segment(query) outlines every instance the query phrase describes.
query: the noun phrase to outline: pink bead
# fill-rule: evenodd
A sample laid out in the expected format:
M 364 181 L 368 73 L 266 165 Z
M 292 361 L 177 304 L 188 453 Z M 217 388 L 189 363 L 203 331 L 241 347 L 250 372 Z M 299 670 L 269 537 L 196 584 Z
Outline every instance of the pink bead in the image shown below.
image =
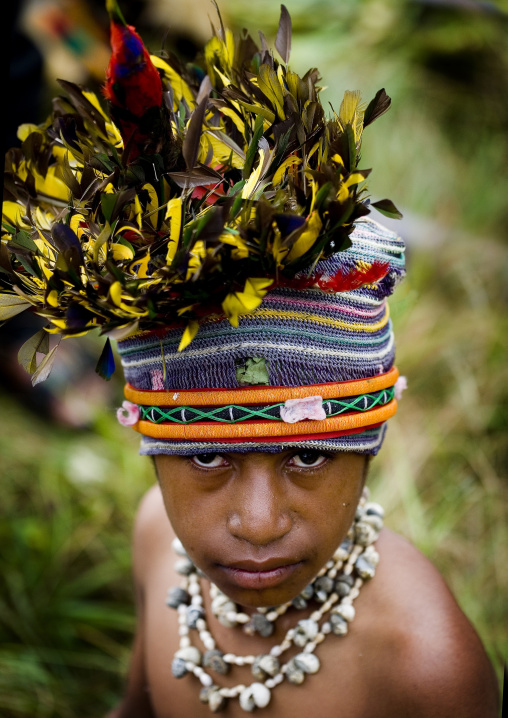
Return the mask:
M 124 426 L 132 426 L 138 422 L 139 418 L 139 407 L 135 404 L 128 401 L 124 401 L 121 407 L 117 409 L 117 421 Z

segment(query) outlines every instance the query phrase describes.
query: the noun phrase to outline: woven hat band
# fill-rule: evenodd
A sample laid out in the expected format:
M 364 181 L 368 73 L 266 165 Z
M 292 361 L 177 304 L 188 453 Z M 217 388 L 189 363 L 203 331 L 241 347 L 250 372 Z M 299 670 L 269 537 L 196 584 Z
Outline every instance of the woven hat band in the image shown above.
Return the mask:
M 127 400 L 137 404 L 157 406 L 180 406 L 184 405 L 201 406 L 215 406 L 233 404 L 260 404 L 319 395 L 324 399 L 336 398 L 359 395 L 380 390 L 393 386 L 399 377 L 399 373 L 397 367 L 392 367 L 389 371 L 376 376 L 358 380 L 293 387 L 250 387 L 234 389 L 201 389 L 170 391 L 138 390 L 128 384 L 125 386 L 124 393 Z

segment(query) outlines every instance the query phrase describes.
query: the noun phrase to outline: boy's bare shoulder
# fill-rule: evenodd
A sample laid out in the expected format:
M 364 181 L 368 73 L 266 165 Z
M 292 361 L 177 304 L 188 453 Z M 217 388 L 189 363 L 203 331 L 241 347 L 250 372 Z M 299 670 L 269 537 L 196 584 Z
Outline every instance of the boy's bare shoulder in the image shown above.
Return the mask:
M 159 487 L 156 483 L 146 492 L 141 501 L 138 509 L 134 526 L 133 541 L 133 555 L 134 573 L 137 581 L 143 584 L 148 571 L 152 572 L 156 567 L 156 563 L 161 559 L 166 561 L 171 551 L 171 543 L 175 535 L 165 511 L 162 495 Z
M 379 655 L 385 655 L 379 675 L 379 687 L 391 704 L 387 709 L 391 716 L 411 714 L 412 718 L 424 717 L 443 718 L 459 715 L 463 718 L 494 718 L 497 714 L 498 689 L 495 675 L 476 632 L 456 602 L 440 574 L 425 556 L 402 537 L 385 529 L 377 542 L 381 559 L 375 579 L 376 591 L 369 592 L 368 620 L 379 644 Z M 376 631 L 375 623 L 383 622 L 385 628 Z M 386 690 L 387 686 L 394 687 L 389 699 Z M 400 704 L 400 713 L 395 709 Z

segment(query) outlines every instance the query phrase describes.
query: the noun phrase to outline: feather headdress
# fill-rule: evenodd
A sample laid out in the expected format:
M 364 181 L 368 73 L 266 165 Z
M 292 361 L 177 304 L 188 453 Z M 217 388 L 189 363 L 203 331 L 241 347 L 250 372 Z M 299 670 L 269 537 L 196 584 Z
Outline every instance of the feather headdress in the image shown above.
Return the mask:
M 181 351 L 191 342 L 199 328 L 200 319 L 214 313 L 225 314 L 234 327 L 240 315 L 256 310 L 269 288 L 303 281 L 312 284 L 316 262 L 348 247 L 354 222 L 369 213 L 371 205 L 392 217 L 400 214 L 388 199 L 370 205 L 364 182 L 370 171 L 358 168 L 363 130 L 390 107 L 390 100 L 383 89 L 365 106 L 357 92 L 346 91 L 338 112 L 327 118 L 319 98 L 319 72 L 312 68 L 302 78 L 290 69 L 291 19 L 283 5 L 275 46 L 278 56 L 268 49 L 263 36 L 260 48 L 246 31 L 237 39 L 221 24 L 194 65 L 183 66 L 173 54 L 149 55 L 135 29 L 125 23 L 114 0 L 108 0 L 113 51 L 104 92 L 110 106 L 106 108 L 96 95 L 69 82 L 59 81 L 66 95 L 54 99 L 52 115 L 40 126 L 23 125 L 18 132 L 23 146 L 7 153 L 0 258 L 0 321 L 30 308 L 48 320 L 48 327 L 25 344 L 23 363 L 38 382 L 48 374 L 53 355 L 48 353 L 47 332 L 69 337 L 96 330 L 120 340 L 140 330 L 182 326 Z M 342 291 L 352 282 L 355 287 L 382 277 L 382 267 L 366 268 L 352 276 L 330 278 L 318 286 L 327 291 Z M 35 354 L 42 351 L 47 357 L 37 368 Z M 108 350 L 101 359 L 107 366 Z

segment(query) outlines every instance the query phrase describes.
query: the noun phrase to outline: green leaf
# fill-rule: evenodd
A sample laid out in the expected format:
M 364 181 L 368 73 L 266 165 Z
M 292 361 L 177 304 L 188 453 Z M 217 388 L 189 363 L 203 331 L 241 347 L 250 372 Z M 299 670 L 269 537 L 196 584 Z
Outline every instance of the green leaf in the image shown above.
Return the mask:
M 4 294 L 0 294 L 0 321 L 4 321 L 24 311 L 33 305 L 25 299 L 17 295 Z
M 246 179 L 250 176 L 253 164 L 258 152 L 258 144 L 263 132 L 263 128 L 264 120 L 262 115 L 258 115 L 255 122 L 253 137 L 249 146 L 246 156 L 242 174 L 244 179 Z
M 377 209 L 379 212 L 388 217 L 396 219 L 400 219 L 403 217 L 402 213 L 398 210 L 392 201 L 388 199 L 384 199 L 370 204 L 371 206 Z
M 17 247 L 22 248 L 34 253 L 39 252 L 35 243 L 31 238 L 28 232 L 23 230 L 17 232 L 13 238 L 9 243 L 10 248 Z
M 49 351 L 49 336 L 46 330 L 42 329 L 26 341 L 21 347 L 18 353 L 18 361 L 29 374 L 34 374 L 37 369 L 37 360 L 36 355 L 38 352 L 47 355 Z
M 35 386 L 40 383 L 47 379 L 50 373 L 56 356 L 56 352 L 58 348 L 57 344 L 44 358 L 41 362 L 32 376 L 32 385 Z
M 107 222 L 111 222 L 111 219 L 115 205 L 117 197 L 115 193 L 105 193 L 101 195 L 101 206 L 103 214 Z
M 269 385 L 269 381 L 268 364 L 264 357 L 248 357 L 242 365 L 237 367 L 236 371 L 236 375 L 239 386 Z

